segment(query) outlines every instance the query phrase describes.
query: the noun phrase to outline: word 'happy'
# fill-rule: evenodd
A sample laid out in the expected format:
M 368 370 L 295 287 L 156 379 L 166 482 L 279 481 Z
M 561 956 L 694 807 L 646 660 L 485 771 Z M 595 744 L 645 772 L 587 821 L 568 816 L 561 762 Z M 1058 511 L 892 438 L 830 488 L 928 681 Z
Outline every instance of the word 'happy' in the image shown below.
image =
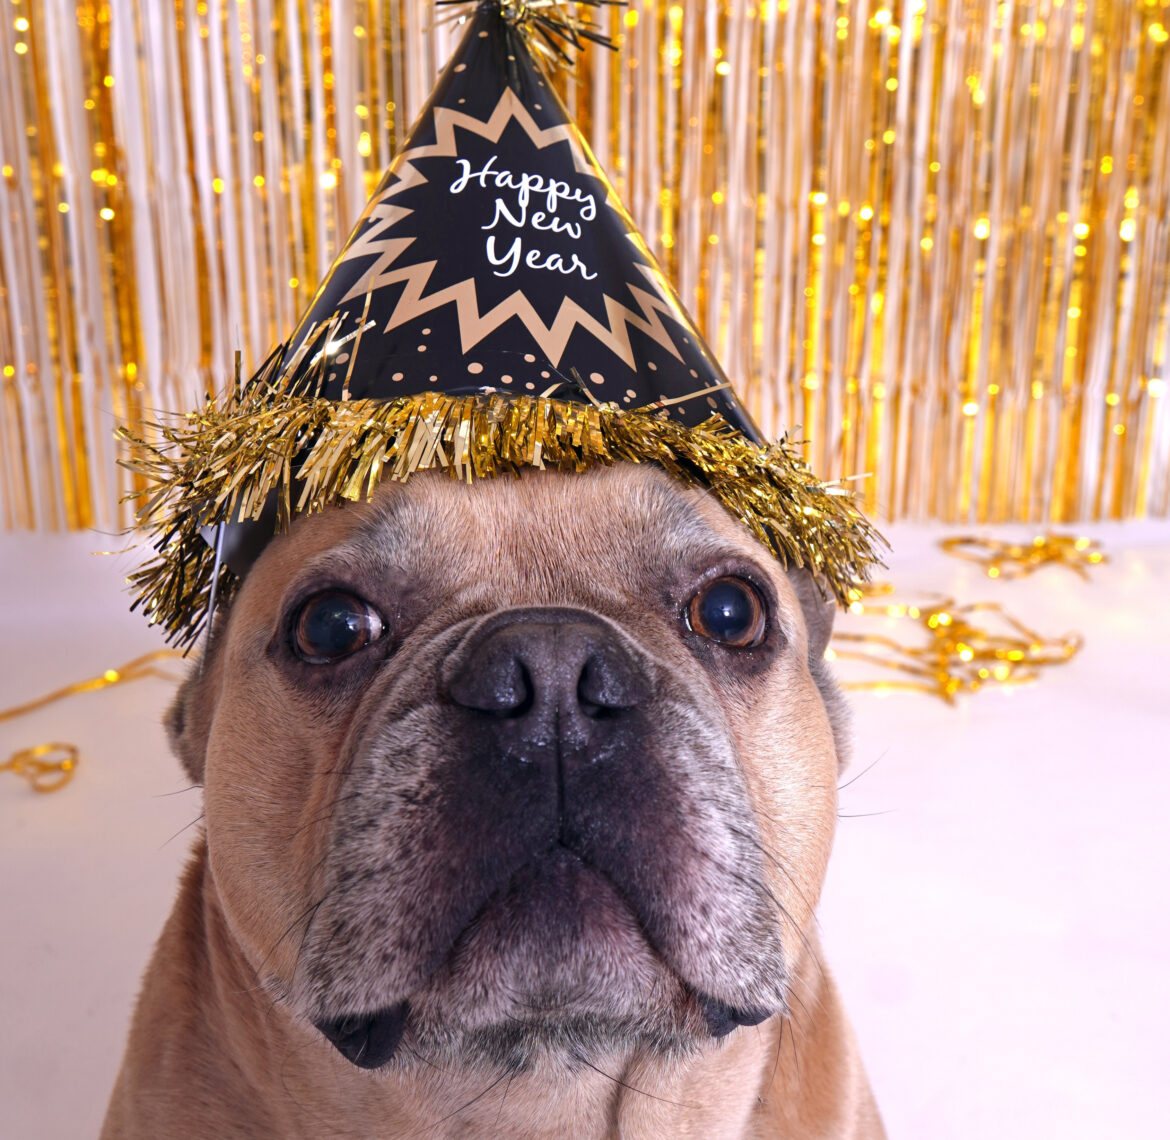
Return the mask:
M 463 172 L 448 188 L 453 195 L 461 194 L 473 181 L 483 189 L 507 190 L 513 192 L 509 199 L 496 195 L 494 218 L 480 229 L 489 231 L 504 223 L 520 230 L 528 229 L 581 240 L 583 223 L 593 222 L 597 215 L 597 201 L 593 195 L 564 181 L 539 174 L 495 169 L 496 158 L 494 154 L 477 172 L 467 159 L 456 159 Z M 496 234 L 490 233 L 485 242 L 485 252 L 496 277 L 510 277 L 522 263 L 529 268 L 559 272 L 564 275 L 579 274 L 585 281 L 597 278 L 576 254 L 547 253 L 535 247 L 525 250 L 523 236 L 517 235 L 502 253 L 497 247 Z

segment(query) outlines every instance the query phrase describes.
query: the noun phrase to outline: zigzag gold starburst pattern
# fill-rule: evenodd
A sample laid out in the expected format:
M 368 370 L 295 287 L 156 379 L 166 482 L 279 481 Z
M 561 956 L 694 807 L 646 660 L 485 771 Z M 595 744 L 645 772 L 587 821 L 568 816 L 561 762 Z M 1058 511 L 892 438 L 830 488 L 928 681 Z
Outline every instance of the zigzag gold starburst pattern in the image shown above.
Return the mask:
M 506 87 L 487 121 L 449 107 L 434 108 L 435 142 L 406 149 L 394 161 L 387 184 L 371 201 L 355 237 L 340 254 L 334 268 L 358 259 L 373 260 L 338 304 L 399 284 L 403 291 L 383 331 L 387 332 L 449 303 L 456 306 L 462 349 L 465 353 L 513 317 L 520 321 L 554 367 L 558 367 L 574 328 L 581 327 L 632 368 L 637 367 L 628 331 L 637 328 L 678 359 L 682 359 L 661 317 L 683 324 L 687 321 L 656 265 L 635 263 L 646 279 L 648 289 L 625 283 L 637 306 L 637 312 L 606 294 L 604 302 L 608 324 L 591 314 L 570 296 L 564 298 L 551 325 L 544 322 L 529 298 L 519 289 L 485 312 L 480 310 L 476 283 L 473 276 L 428 294 L 426 289 L 437 262 L 431 260 L 403 263 L 403 256 L 417 240 L 415 235 L 398 232 L 396 227 L 414 211 L 398 203 L 398 197 L 429 182 L 417 163 L 427 159 L 459 157 L 456 127 L 497 144 L 509 122 L 518 123 L 538 151 L 559 143 L 568 143 L 576 172 L 602 183 L 607 208 L 615 210 L 624 221 L 633 249 L 637 251 L 636 228 L 597 166 L 589 161 L 579 134 L 569 124 L 540 128 L 518 96 Z
M 154 558 L 130 577 L 138 605 L 180 645 L 194 643 L 206 618 L 213 587 L 215 556 L 200 531 L 232 520 L 257 518 L 274 495 L 281 530 L 298 514 L 368 497 L 382 479 L 404 480 L 418 470 L 442 469 L 463 482 L 540 467 L 572 472 L 623 461 L 655 463 L 684 483 L 704 487 L 786 565 L 807 566 L 842 601 L 865 580 L 883 542 L 845 488 L 820 482 L 784 439 L 769 446 L 754 446 L 717 415 L 691 429 L 663 415 L 661 406 L 625 411 L 611 404 L 588 405 L 540 397 L 516 397 L 490 393 L 459 397 L 429 392 L 388 401 L 307 399 L 290 394 L 288 380 L 256 381 L 171 425 L 152 425 L 162 442 L 155 445 L 123 428 L 121 434 L 134 453 L 129 465 L 153 486 L 137 522 L 156 535 Z M 226 567 L 221 567 L 215 596 L 226 601 L 237 584 Z

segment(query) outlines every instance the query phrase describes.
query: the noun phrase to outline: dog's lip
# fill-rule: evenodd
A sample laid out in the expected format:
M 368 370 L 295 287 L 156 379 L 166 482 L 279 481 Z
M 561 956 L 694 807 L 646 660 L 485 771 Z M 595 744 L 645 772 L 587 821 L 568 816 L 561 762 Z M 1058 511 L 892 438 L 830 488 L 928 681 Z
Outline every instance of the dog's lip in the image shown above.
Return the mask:
M 558 838 L 548 845 L 540 856 L 522 863 L 513 870 L 503 885 L 489 893 L 473 916 L 454 938 L 442 958 L 448 962 L 460 945 L 476 928 L 487 913 L 513 892 L 519 879 L 524 875 L 539 869 L 540 864 L 551 859 L 574 866 L 604 882 L 634 918 L 643 939 L 658 954 L 637 910 L 619 884 L 615 883 L 610 875 L 593 865 L 578 852 Z
M 459 946 L 475 929 L 485 915 L 512 892 L 521 876 L 540 869 L 540 864 L 554 861 L 571 866 L 605 884 L 608 890 L 633 919 L 642 940 L 649 949 L 669 967 L 668 963 L 647 929 L 638 910 L 622 887 L 606 872 L 596 866 L 560 838 L 550 844 L 538 859 L 526 862 L 514 871 L 504 886 L 489 895 L 474 916 L 454 940 L 447 956 L 447 962 L 456 953 Z
M 404 1001 L 397 1005 L 368 1014 L 358 1014 L 314 1021 L 314 1025 L 351 1064 L 366 1070 L 376 1070 L 389 1062 L 397 1051 L 405 1031 L 409 1014 L 409 1004 Z M 775 1011 L 735 1007 L 699 993 L 684 982 L 685 991 L 702 1015 L 712 1038 L 721 1038 L 739 1028 L 759 1025 L 774 1015 Z
M 346 1015 L 334 1018 L 322 1018 L 314 1021 L 314 1025 L 346 1059 L 359 1068 L 376 1069 L 387 1063 L 396 1051 L 403 1035 L 409 1014 L 409 1004 L 405 1002 L 372 1013 Z
M 771 1018 L 778 1011 L 733 1006 L 703 994 L 691 988 L 690 995 L 702 1014 L 712 1037 L 720 1038 L 739 1028 L 759 1025 Z

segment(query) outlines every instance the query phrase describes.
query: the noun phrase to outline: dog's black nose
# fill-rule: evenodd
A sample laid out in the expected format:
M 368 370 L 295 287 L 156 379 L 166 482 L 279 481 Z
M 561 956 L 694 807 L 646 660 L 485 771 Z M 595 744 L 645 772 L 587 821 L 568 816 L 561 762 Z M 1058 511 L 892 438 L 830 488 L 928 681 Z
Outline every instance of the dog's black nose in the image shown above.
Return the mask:
M 448 692 L 454 703 L 497 723 L 492 734 L 509 740 L 515 745 L 547 746 L 553 743 L 583 745 L 596 735 L 599 722 L 620 718 L 649 698 L 651 683 L 617 633 L 601 619 L 581 610 L 543 608 L 506 611 L 485 623 L 462 648 L 448 676 Z

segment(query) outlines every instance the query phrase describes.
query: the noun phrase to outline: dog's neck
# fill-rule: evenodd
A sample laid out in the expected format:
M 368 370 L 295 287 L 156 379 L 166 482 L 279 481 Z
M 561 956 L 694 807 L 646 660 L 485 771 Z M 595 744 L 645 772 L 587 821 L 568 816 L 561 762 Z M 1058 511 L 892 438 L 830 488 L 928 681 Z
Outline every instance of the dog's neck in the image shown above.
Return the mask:
M 788 1020 L 737 1031 L 682 1061 L 631 1054 L 600 1059 L 594 1069 L 495 1075 L 459 1073 L 428 1065 L 371 1074 L 349 1065 L 313 1028 L 270 999 L 230 932 L 200 842 L 145 984 L 143 1001 L 148 1007 L 151 987 L 178 985 L 201 1001 L 184 1019 L 150 1027 L 151 1054 L 132 1049 L 127 1059 L 138 1061 L 140 1082 L 151 1072 L 164 1087 L 201 1086 L 195 1099 L 207 1120 L 190 1121 L 189 1134 L 300 1137 L 353 1136 L 474 1136 L 482 1140 L 571 1136 L 583 1140 L 695 1136 L 723 1140 L 752 1136 L 797 1135 L 810 1095 L 818 1102 L 835 1090 L 802 1087 L 799 1070 L 805 1066 L 832 1087 L 835 1058 L 819 1056 L 817 1025 L 837 1002 L 830 983 L 814 968 L 817 984 L 804 990 L 803 1004 L 819 1015 L 795 1031 Z M 159 1070 L 172 1057 L 184 1065 L 180 1080 Z M 182 1048 L 168 1048 L 181 1034 Z

